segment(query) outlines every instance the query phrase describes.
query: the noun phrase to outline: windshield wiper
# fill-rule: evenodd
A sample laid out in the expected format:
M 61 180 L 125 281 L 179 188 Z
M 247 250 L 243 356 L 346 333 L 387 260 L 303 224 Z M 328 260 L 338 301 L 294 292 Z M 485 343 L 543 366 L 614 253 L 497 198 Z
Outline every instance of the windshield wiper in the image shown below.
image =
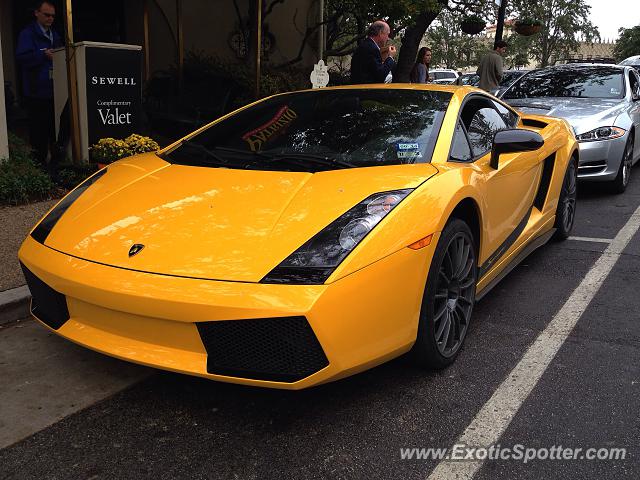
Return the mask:
M 356 166 L 349 162 L 317 154 L 304 153 L 298 152 L 282 152 L 278 153 L 274 152 L 262 152 L 262 155 L 265 155 L 273 161 L 286 160 L 295 160 L 308 161 L 313 164 L 324 166 L 339 166 L 343 168 L 353 168 Z
M 217 147 L 208 148 L 203 145 L 192 140 L 186 140 L 180 145 L 190 147 L 201 152 L 222 166 L 227 166 L 231 163 L 220 154 L 237 155 L 254 160 L 260 159 L 264 164 L 271 164 L 279 162 L 296 161 L 296 160 L 308 162 L 312 164 L 324 166 L 348 168 L 353 168 L 356 166 L 345 161 L 324 156 L 323 155 L 297 152 L 267 152 L 249 151 L 237 148 L 217 146 Z M 295 162 L 297 165 L 301 162 Z

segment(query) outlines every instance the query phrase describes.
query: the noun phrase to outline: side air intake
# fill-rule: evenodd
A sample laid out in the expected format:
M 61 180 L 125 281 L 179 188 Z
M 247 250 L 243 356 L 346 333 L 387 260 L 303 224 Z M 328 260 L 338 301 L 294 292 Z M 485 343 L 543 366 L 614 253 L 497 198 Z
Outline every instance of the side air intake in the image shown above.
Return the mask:
M 65 296 L 51 288 L 21 263 L 21 265 L 27 284 L 32 296 L 31 307 L 31 313 L 38 319 L 56 331 L 69 319 L 69 314 Z

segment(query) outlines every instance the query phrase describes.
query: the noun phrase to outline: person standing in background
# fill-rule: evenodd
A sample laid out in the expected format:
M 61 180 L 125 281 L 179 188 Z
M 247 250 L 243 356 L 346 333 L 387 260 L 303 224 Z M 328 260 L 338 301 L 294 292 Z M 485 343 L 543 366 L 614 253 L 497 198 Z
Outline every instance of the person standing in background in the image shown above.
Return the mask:
M 55 7 L 52 3 L 45 1 L 38 1 L 35 6 L 34 11 L 35 21 L 20 32 L 17 43 L 16 54 L 17 61 L 21 68 L 22 78 L 23 94 L 28 114 L 28 124 L 30 143 L 33 148 L 37 162 L 52 175 L 55 174 L 56 162 L 54 153 L 55 131 L 55 124 L 53 94 L 53 49 L 64 46 L 60 36 L 51 28 L 55 18 Z M 47 166 L 47 157 L 51 146 L 51 162 Z
M 498 87 L 503 74 L 503 59 L 502 57 L 505 53 L 508 45 L 505 41 L 501 40 L 495 43 L 495 50 L 488 52 L 482 59 L 476 73 L 479 77 L 479 87 L 488 92 L 495 91 Z
M 429 68 L 432 55 L 431 49 L 427 47 L 420 48 L 417 56 L 416 61 L 411 71 L 410 75 L 410 79 L 411 83 L 427 83 L 429 80 Z
M 393 58 L 396 53 L 396 48 L 392 45 L 382 53 L 381 50 L 386 46 L 390 33 L 390 27 L 386 22 L 379 20 L 373 23 L 367 30 L 367 36 L 356 49 L 352 57 L 351 66 L 351 84 L 384 83 L 388 75 L 395 66 L 395 62 Z

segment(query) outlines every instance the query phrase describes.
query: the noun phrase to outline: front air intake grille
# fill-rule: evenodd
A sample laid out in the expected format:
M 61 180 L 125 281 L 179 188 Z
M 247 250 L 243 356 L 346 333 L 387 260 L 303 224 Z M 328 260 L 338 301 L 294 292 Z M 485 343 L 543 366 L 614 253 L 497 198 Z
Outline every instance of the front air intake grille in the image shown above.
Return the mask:
M 25 279 L 32 296 L 31 307 L 31 313 L 38 319 L 53 329 L 58 330 L 69 318 L 69 314 L 65 296 L 51 288 L 40 279 L 21 263 Z
M 327 366 L 329 361 L 306 318 L 302 316 L 273 318 L 204 322 L 196 324 L 203 343 L 208 354 L 207 363 L 207 371 L 212 374 L 271 381 L 292 382 L 305 378 Z

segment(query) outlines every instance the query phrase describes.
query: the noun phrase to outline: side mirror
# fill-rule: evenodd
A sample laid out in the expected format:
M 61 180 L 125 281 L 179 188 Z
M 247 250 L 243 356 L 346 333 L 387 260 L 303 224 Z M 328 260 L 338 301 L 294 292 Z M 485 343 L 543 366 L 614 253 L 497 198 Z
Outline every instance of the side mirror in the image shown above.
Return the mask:
M 542 137 L 539 133 L 533 131 L 522 129 L 511 129 L 499 131 L 495 134 L 493 142 L 490 164 L 492 168 L 497 169 L 499 164 L 499 156 L 503 154 L 537 150 L 544 145 L 544 141 Z

